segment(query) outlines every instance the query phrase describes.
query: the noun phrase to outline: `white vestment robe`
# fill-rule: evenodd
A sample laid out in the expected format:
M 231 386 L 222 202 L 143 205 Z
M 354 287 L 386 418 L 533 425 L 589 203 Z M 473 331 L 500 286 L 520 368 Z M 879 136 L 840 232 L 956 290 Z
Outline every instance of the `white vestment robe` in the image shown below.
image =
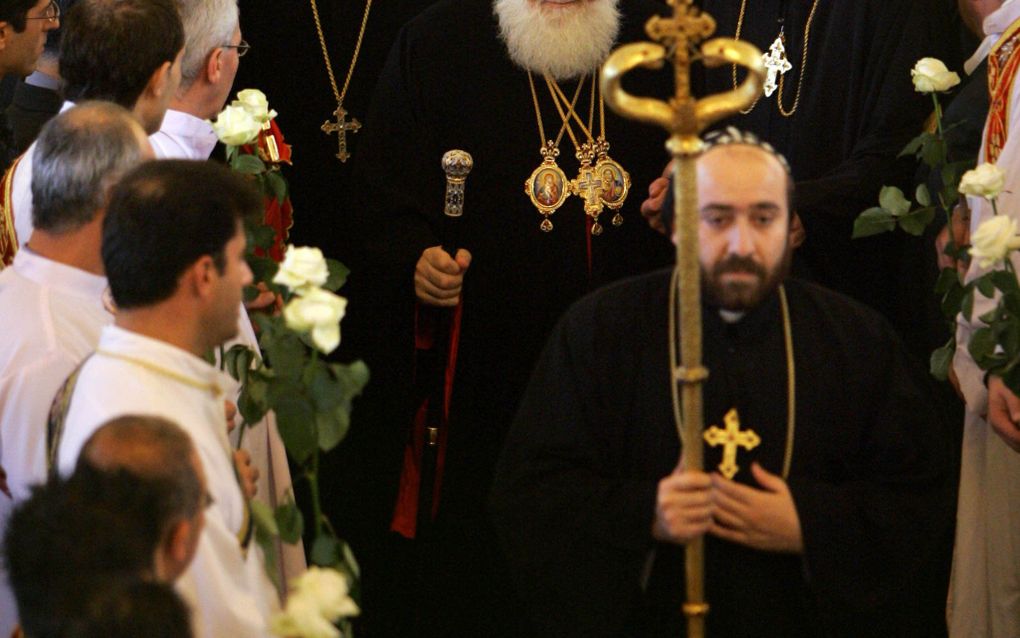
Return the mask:
M 192 610 L 196 638 L 251 637 L 268 636 L 268 617 L 279 607 L 276 590 L 266 575 L 261 549 L 253 541 L 243 550 L 239 541 L 249 523 L 244 498 L 237 480 L 224 415 L 224 400 L 236 396 L 237 386 L 234 380 L 197 356 L 169 344 L 110 325 L 103 330 L 96 352 L 82 367 L 69 404 L 56 464 L 62 476 L 72 472 L 82 445 L 97 428 L 112 418 L 133 414 L 161 416 L 180 425 L 191 437 L 203 466 L 213 503 L 205 512 L 205 525 L 194 560 L 175 585 Z
M 12 266 L 0 272 L 0 383 L 0 465 L 5 469 L 14 501 L 0 494 L 0 538 L 4 534 L 7 519 L 15 503 L 30 496 L 30 486 L 46 480 L 45 444 L 47 419 L 54 395 L 74 368 L 94 349 L 103 327 L 112 322 L 112 315 L 104 308 L 102 297 L 107 285 L 106 278 L 39 256 L 26 247 L 17 252 Z M 7 584 L 4 567 L 0 561 L 0 636 L 9 636 L 18 618 L 13 597 Z
M 275 415 L 269 412 L 260 422 L 248 425 L 241 441 L 242 447 L 250 453 L 253 465 L 259 470 L 257 497 L 275 509 L 286 497 L 293 487 L 285 449 L 277 429 Z M 208 160 L 218 140 L 209 122 L 187 113 L 170 109 L 166 113 L 160 130 L 148 138 L 158 159 L 179 159 Z M 285 595 L 285 584 L 303 573 L 307 567 L 302 543 L 291 545 L 277 540 L 278 571 L 280 575 L 281 596 Z M 225 345 L 225 351 L 237 344 L 244 345 L 261 356 L 257 338 L 246 310 L 242 307 L 239 317 L 239 332 L 235 339 Z M 236 429 L 229 435 L 235 447 L 241 430 Z
M 953 364 L 967 403 L 963 440 L 956 536 L 948 614 L 951 638 L 1020 638 L 1020 455 L 1008 447 L 985 420 L 988 399 L 983 372 L 972 359 L 967 349 L 970 336 L 982 325 L 977 318 L 997 303 L 977 294 L 971 323 L 958 318 L 957 349 Z M 998 214 L 1020 219 L 1020 81 L 1013 81 L 1007 116 L 1009 136 L 996 163 L 1006 172 L 1006 186 L 997 201 Z M 983 30 L 993 42 L 1020 16 L 1020 2 L 1008 0 L 1001 8 L 986 18 Z M 993 215 L 992 204 L 981 198 L 968 197 L 972 212 L 971 232 Z M 974 259 L 967 274 L 968 281 L 986 272 Z M 1014 267 L 1020 269 L 1020 257 L 1015 252 L 1012 257 Z M 985 162 L 985 138 L 978 162 Z

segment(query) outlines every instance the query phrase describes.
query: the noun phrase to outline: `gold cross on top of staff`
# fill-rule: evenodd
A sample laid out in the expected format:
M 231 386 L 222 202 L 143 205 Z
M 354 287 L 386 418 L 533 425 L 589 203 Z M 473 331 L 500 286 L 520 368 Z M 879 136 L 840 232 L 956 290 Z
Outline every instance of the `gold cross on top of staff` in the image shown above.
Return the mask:
M 740 431 L 740 420 L 736 408 L 731 408 L 724 417 L 725 429 L 714 425 L 706 429 L 703 435 L 704 440 L 712 447 L 723 446 L 723 460 L 718 466 L 720 473 L 728 479 L 733 479 L 740 467 L 736 464 L 737 448 L 742 447 L 749 452 L 760 444 L 761 438 L 751 429 Z

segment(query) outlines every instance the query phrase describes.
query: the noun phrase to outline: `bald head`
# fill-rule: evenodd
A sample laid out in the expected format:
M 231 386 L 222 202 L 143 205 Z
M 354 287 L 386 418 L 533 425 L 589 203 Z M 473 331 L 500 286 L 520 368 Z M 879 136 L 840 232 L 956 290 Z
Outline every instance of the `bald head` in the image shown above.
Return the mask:
M 111 472 L 122 469 L 141 479 L 167 482 L 173 486 L 174 502 L 169 509 L 178 517 L 192 518 L 201 507 L 205 491 L 205 479 L 193 445 L 188 435 L 175 424 L 163 418 L 152 416 L 123 416 L 107 422 L 88 439 L 81 451 L 76 472 L 85 466 L 93 470 Z

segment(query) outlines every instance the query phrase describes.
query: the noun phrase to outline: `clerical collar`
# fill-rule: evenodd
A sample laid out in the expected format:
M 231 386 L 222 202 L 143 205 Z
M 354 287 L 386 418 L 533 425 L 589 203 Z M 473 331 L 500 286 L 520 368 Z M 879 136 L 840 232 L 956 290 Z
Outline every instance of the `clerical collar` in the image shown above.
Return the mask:
M 732 324 L 739 322 L 745 316 L 746 312 L 744 311 L 733 311 L 724 309 L 720 309 L 719 312 L 720 316 L 725 323 Z
M 59 79 L 40 71 L 35 71 L 24 79 L 25 84 L 54 91 L 61 91 L 62 83 Z

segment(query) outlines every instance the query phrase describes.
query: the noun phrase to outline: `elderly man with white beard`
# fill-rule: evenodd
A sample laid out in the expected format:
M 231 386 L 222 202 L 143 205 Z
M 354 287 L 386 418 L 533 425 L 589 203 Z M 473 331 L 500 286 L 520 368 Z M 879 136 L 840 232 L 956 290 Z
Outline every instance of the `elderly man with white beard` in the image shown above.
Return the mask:
M 639 215 L 640 194 L 626 194 L 623 183 L 642 190 L 656 175 L 665 160 L 662 133 L 619 118 L 602 105 L 596 71 L 615 44 L 647 39 L 642 26 L 663 4 L 608 0 L 441 0 L 405 26 L 392 49 L 359 140 L 356 220 L 365 255 L 351 263 L 353 273 L 374 293 L 353 310 L 372 314 L 380 343 L 364 355 L 373 372 L 372 392 L 356 415 L 346 451 L 353 460 L 336 476 L 341 525 L 365 565 L 364 602 L 367 625 L 385 635 L 414 627 L 416 634 L 467 636 L 529 635 L 516 625 L 520 616 L 500 575 L 501 563 L 485 508 L 495 461 L 533 363 L 558 316 L 577 298 L 602 284 L 668 264 L 673 251 L 667 240 L 646 225 Z M 423 418 L 413 382 L 433 386 L 432 376 L 446 374 L 449 418 L 440 436 L 433 514 L 426 530 L 417 526 Z M 445 181 L 439 159 L 455 147 L 473 155 L 456 256 L 441 249 Z M 414 331 L 437 306 L 459 316 L 456 353 L 428 372 L 422 350 L 429 335 Z M 645 93 L 669 90 L 668 77 L 647 73 L 630 88 Z M 618 184 L 602 186 L 607 170 Z

